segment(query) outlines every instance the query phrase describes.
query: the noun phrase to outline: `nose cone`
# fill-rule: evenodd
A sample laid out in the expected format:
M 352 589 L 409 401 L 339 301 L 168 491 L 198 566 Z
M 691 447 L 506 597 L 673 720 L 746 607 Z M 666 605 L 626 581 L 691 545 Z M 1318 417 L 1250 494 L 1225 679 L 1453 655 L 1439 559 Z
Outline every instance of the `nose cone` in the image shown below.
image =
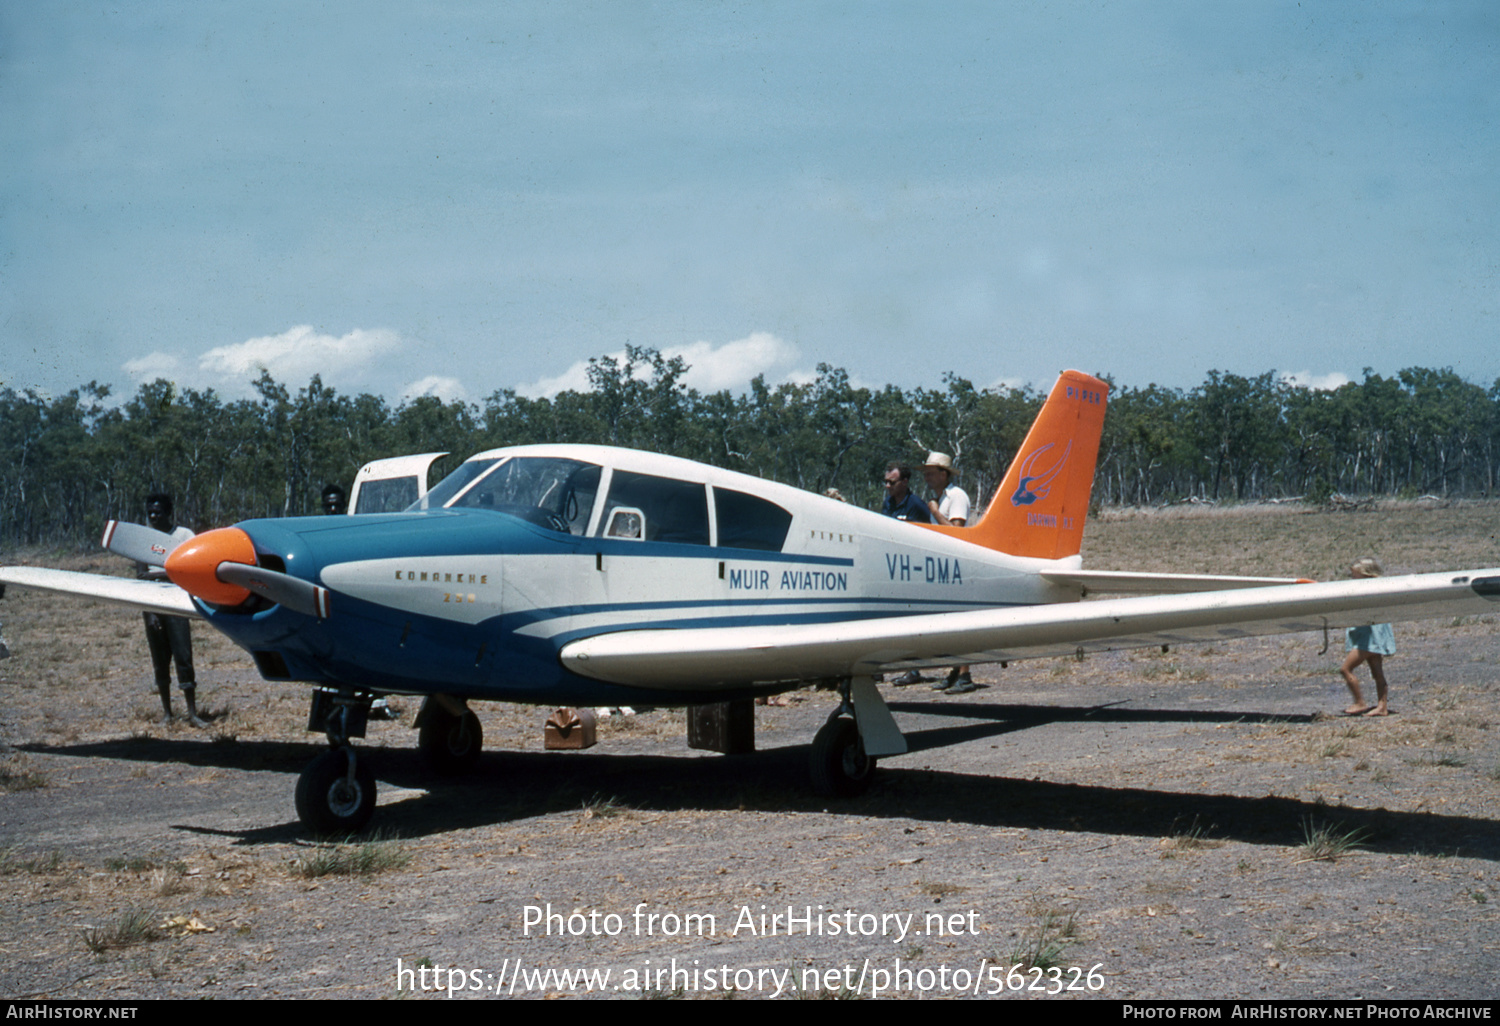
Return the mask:
M 217 568 L 223 561 L 255 566 L 257 561 L 253 543 L 245 531 L 232 527 L 212 530 L 196 536 L 173 550 L 164 565 L 168 578 L 196 598 L 215 605 L 236 606 L 247 600 L 251 593 L 243 587 L 225 583 L 217 577 Z

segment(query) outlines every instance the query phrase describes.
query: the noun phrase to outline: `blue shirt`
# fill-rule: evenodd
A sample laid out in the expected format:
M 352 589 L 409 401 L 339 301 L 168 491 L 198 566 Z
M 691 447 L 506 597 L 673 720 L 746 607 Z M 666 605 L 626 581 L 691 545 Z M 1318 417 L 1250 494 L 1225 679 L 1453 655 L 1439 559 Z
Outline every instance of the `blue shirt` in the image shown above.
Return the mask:
M 908 491 L 904 499 L 899 502 L 894 501 L 889 494 L 885 497 L 882 508 L 882 513 L 900 520 L 927 523 L 931 523 L 932 519 L 927 505 L 916 497 L 914 493 Z

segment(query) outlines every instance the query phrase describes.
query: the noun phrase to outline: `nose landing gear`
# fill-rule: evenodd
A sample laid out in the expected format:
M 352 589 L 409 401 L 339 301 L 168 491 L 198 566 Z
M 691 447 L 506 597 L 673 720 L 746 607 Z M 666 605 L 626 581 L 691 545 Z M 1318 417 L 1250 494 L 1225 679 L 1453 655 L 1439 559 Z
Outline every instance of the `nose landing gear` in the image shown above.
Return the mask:
M 373 814 L 376 798 L 376 782 L 367 762 L 358 758 L 352 745 L 330 750 L 319 756 L 300 775 L 295 794 L 295 805 L 300 821 L 312 832 L 319 835 L 343 835 L 357 833 L 365 828 Z
M 295 805 L 299 820 L 316 835 L 346 835 L 360 832 L 367 826 L 374 812 L 377 791 L 375 778 L 366 761 L 359 758 L 349 739 L 363 736 L 373 697 L 369 692 L 321 689 L 313 691 L 308 728 L 325 732 L 332 749 L 315 758 L 299 777 L 295 793 Z

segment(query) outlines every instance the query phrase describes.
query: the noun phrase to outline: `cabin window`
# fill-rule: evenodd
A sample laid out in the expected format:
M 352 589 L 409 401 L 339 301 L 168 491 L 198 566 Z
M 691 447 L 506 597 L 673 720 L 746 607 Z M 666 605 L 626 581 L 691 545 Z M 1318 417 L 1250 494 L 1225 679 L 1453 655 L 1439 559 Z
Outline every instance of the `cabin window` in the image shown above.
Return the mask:
M 644 519 L 645 541 L 709 545 L 709 529 L 706 488 L 703 484 L 617 470 L 613 474 L 607 501 L 601 521 L 605 529 L 615 521 L 613 511 L 622 507 L 638 513 Z
M 610 513 L 604 532 L 604 537 L 643 540 L 645 515 L 640 510 L 629 507 L 615 507 Z
M 715 487 L 715 500 L 718 546 L 767 551 L 780 551 L 788 533 L 792 518 L 792 514 L 776 504 L 749 494 Z

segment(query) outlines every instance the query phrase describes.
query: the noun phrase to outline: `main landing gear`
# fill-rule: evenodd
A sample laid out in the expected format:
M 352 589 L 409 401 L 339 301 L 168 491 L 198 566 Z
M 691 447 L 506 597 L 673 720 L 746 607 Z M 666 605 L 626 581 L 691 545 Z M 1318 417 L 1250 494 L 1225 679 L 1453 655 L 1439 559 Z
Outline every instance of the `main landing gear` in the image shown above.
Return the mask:
M 811 750 L 810 771 L 813 787 L 818 794 L 829 797 L 853 797 L 865 792 L 873 778 L 877 760 L 866 753 L 854 719 L 846 716 L 839 710 L 834 713 L 814 737 Z
M 481 753 L 482 731 L 479 719 L 463 702 L 446 695 L 433 694 L 425 700 L 416 721 L 419 731 L 418 748 L 430 768 L 443 775 L 456 775 L 473 770 Z
M 871 676 L 843 680 L 839 686 L 841 704 L 814 737 L 810 755 L 810 775 L 815 791 L 824 796 L 845 798 L 857 796 L 867 790 L 874 776 L 878 757 L 903 754 L 907 751 L 906 742 L 879 693 Z

